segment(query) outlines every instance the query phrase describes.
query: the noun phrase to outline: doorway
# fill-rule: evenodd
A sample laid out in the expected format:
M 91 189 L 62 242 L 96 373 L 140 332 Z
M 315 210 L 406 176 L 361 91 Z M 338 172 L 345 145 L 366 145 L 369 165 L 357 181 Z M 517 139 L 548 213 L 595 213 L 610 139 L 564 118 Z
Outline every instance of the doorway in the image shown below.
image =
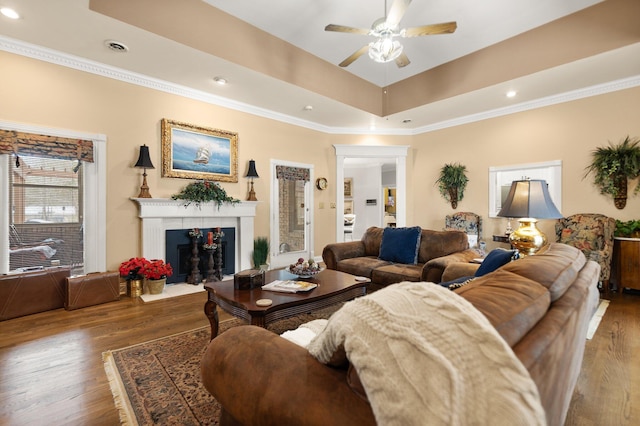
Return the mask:
M 271 160 L 271 190 L 272 198 L 271 207 L 270 256 L 270 268 L 284 267 L 295 262 L 299 258 L 309 259 L 314 256 L 313 247 L 313 208 L 313 192 L 310 184 L 313 180 L 313 165 L 300 163 Z
M 334 145 L 336 152 L 336 182 L 344 182 L 345 176 L 345 163 L 359 159 L 372 162 L 392 162 L 395 166 L 395 225 L 401 227 L 406 225 L 406 159 L 409 146 L 377 146 L 355 145 Z M 344 221 L 345 195 L 343 185 L 336 185 L 336 241 L 344 241 Z M 383 195 L 382 183 L 377 190 L 377 194 Z M 378 205 L 384 205 L 382 198 Z M 358 204 L 352 208 L 357 211 Z M 378 212 L 382 217 L 382 209 Z M 358 185 L 355 181 L 353 185 Z M 360 202 L 355 199 L 355 203 Z

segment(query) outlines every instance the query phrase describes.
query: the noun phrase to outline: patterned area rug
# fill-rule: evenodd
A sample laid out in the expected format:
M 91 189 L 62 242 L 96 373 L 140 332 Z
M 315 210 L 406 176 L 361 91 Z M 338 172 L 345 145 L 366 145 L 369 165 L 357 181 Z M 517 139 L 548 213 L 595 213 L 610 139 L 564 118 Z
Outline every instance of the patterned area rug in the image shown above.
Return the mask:
M 119 411 L 121 423 L 127 425 L 148 425 L 152 424 L 173 425 L 218 425 L 220 407 L 216 400 L 209 394 L 201 383 L 200 374 L 200 361 L 209 341 L 210 333 L 209 326 L 125 348 L 102 353 L 103 359 L 116 407 Z M 269 330 L 279 334 L 287 330 L 291 330 L 306 322 L 321 318 L 327 318 L 342 305 L 339 304 L 328 308 L 274 322 L 268 326 Z M 232 327 L 248 323 L 237 318 L 220 323 L 220 334 Z

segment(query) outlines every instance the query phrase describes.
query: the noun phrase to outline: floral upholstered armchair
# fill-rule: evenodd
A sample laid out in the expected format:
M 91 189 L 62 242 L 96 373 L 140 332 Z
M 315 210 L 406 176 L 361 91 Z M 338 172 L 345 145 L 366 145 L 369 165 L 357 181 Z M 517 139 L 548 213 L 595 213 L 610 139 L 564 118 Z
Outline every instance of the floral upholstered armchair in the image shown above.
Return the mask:
M 471 212 L 457 212 L 453 214 L 445 216 L 445 230 L 457 230 L 465 232 L 469 237 L 470 248 L 477 249 L 482 239 L 482 221 L 481 216 Z
M 559 219 L 555 226 L 556 234 L 556 241 L 562 243 L 570 245 L 582 251 L 587 259 L 597 262 L 601 267 L 601 271 L 599 280 L 602 284 L 604 290 L 608 290 L 611 271 L 611 264 L 613 248 L 615 225 L 615 219 L 606 216 L 601 214 L 576 214 L 568 217 Z

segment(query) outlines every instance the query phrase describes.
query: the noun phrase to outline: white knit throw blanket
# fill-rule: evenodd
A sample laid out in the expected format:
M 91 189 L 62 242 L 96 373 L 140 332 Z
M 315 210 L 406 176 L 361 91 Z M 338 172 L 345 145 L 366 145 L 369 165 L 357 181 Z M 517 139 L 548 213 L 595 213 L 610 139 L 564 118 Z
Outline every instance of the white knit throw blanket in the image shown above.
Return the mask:
M 378 425 L 545 425 L 546 421 L 537 388 L 527 371 L 510 348 L 485 317 L 463 298 L 443 287 L 429 283 L 404 282 L 395 284 L 346 304 L 329 319 L 326 328 L 309 344 L 308 351 L 321 362 L 326 363 L 343 353 L 354 366 L 365 389 Z

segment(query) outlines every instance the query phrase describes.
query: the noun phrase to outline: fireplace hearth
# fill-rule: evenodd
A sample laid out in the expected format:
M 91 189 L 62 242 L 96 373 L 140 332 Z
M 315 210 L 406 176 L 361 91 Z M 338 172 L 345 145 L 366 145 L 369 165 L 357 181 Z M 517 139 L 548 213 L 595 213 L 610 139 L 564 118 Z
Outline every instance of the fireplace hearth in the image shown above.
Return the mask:
M 208 229 L 216 227 L 235 229 L 235 245 L 232 249 L 227 246 L 227 265 L 233 265 L 234 272 L 252 268 L 251 254 L 253 250 L 254 224 L 258 202 L 243 201 L 232 205 L 226 203 L 219 207 L 214 203 L 204 203 L 199 206 L 192 204 L 186 207 L 182 201 L 169 199 L 155 198 L 132 198 L 139 206 L 139 216 L 141 220 L 142 242 L 142 256 L 151 259 L 162 259 L 166 261 L 166 230 L 187 230 L 195 228 Z M 233 250 L 234 258 L 230 261 L 229 254 Z
M 182 230 L 166 230 L 166 260 L 172 265 L 174 272 L 172 276 L 167 278 L 167 283 L 178 283 L 187 282 L 187 276 L 191 273 L 192 267 L 192 244 L 191 239 L 188 234 L 191 229 L 186 229 Z M 223 235 L 222 240 L 222 271 L 223 275 L 232 275 L 236 272 L 234 268 L 235 262 L 235 228 L 222 228 Z M 206 241 L 207 232 L 215 232 L 215 227 L 208 229 L 200 229 L 203 233 L 204 237 L 199 239 L 198 246 L 200 261 L 198 267 L 203 278 L 207 277 L 207 272 L 209 265 L 209 253 L 201 247 Z

